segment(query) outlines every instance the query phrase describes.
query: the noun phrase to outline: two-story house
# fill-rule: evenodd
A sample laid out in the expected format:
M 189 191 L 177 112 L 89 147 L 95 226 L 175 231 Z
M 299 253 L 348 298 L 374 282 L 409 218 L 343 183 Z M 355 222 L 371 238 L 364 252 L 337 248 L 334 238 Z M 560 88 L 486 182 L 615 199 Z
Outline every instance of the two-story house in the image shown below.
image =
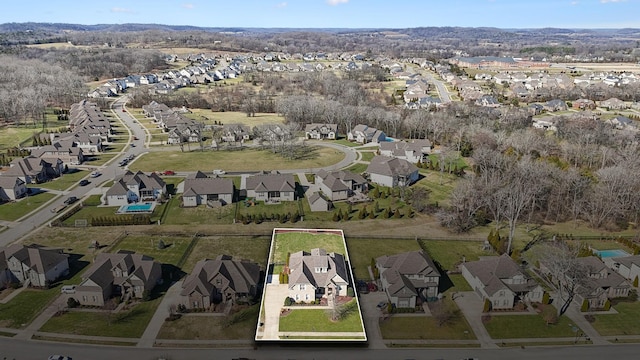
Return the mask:
M 424 302 L 437 299 L 439 291 L 439 284 L 441 275 L 430 257 L 423 250 L 392 255 L 390 256 L 385 255 L 376 259 L 376 266 L 380 275 L 382 287 L 386 293 L 389 300 L 393 305 L 399 308 L 412 308 Z
M 165 182 L 155 173 L 147 175 L 140 171 L 134 173 L 128 170 L 123 176 L 116 180 L 112 186 L 106 191 L 104 204 L 111 206 L 119 206 L 142 201 L 157 201 L 168 194 Z
M 343 255 L 335 252 L 327 253 L 325 249 L 315 248 L 309 252 L 301 251 L 291 254 L 289 260 L 289 268 L 290 272 L 288 285 L 289 293 L 289 297 L 297 301 L 314 301 L 318 298 L 326 298 L 331 306 L 336 296 L 347 296 L 347 290 L 349 286 L 349 279 L 345 259 Z

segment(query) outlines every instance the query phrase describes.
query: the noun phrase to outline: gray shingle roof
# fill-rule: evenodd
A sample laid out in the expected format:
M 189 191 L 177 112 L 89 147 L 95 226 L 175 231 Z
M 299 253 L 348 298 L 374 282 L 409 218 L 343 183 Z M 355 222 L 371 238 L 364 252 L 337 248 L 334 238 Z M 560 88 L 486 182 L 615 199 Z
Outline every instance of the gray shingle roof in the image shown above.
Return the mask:
M 401 175 L 406 176 L 418 170 L 418 168 L 413 164 L 405 160 L 396 158 L 392 158 L 379 155 L 373 158 L 367 168 L 367 172 L 370 173 L 390 176 Z
M 289 192 L 295 190 L 295 177 L 291 174 L 262 174 L 248 177 L 246 181 L 246 186 L 247 190 L 254 190 L 258 192 L 269 191 L 278 191 Z

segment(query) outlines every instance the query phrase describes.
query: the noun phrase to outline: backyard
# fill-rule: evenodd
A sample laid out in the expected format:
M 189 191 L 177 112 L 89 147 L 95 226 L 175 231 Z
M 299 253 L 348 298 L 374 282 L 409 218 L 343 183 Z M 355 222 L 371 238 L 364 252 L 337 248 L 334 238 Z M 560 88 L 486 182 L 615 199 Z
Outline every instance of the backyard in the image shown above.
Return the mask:
M 392 255 L 404 252 L 421 250 L 419 245 L 414 239 L 379 239 L 351 238 L 347 237 L 346 241 L 352 263 L 354 270 L 354 276 L 358 279 L 369 280 L 369 275 L 367 267 L 371 265 L 371 260 L 384 255 Z
M 320 233 L 318 234 L 293 231 L 295 232 L 276 233 L 274 241 L 273 263 L 285 263 L 287 254 L 292 254 L 299 251 L 304 251 L 308 252 L 314 248 L 324 248 L 328 253 L 333 252 L 339 253 L 346 256 L 346 251 L 342 236 L 338 234 Z
M 205 259 L 214 259 L 219 255 L 230 255 L 237 259 L 247 259 L 257 263 L 264 269 L 267 261 L 270 238 L 268 237 L 248 236 L 244 237 L 238 236 L 206 236 L 204 237 L 198 237 L 196 243 L 181 269 L 187 273 L 192 270 L 196 262 Z

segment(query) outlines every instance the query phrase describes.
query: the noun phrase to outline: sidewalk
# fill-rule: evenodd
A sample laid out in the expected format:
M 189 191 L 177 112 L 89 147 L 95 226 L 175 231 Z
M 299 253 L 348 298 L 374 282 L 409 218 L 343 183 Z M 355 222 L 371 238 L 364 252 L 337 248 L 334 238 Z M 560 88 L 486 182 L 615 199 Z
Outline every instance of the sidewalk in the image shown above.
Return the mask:
M 65 296 L 59 295 L 44 311 L 21 332 L 17 334 L 14 338 L 19 339 L 31 339 L 34 334 L 52 317 L 58 312 L 66 308 L 67 297 Z
M 458 292 L 456 297 L 454 300 L 463 313 L 482 348 L 494 349 L 498 347 L 493 339 L 492 339 L 482 323 L 482 302 L 474 292 Z

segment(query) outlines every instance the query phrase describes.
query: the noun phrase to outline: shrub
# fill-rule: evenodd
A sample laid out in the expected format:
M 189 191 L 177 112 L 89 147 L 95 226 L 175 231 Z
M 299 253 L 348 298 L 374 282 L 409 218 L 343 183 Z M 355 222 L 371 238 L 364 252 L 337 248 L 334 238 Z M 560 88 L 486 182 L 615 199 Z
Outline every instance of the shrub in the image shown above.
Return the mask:
M 352 287 L 348 287 L 347 290 L 347 296 L 352 297 L 354 297 L 355 296 L 354 291 Z
M 611 307 L 611 303 L 609 299 L 607 299 L 604 305 L 604 307 L 603 307 L 605 311 L 609 311 Z
M 633 285 L 634 287 L 638 287 L 639 281 L 639 279 L 637 275 L 636 275 L 633 281 Z
M 79 300 L 78 302 L 75 298 L 69 297 L 67 301 L 67 307 L 70 308 L 75 308 L 79 306 L 80 305 Z
M 284 306 L 290 306 L 294 303 L 296 302 L 290 297 L 286 297 L 284 301 Z
M 587 299 L 583 300 L 583 302 L 581 306 L 581 311 L 584 312 L 588 311 L 589 307 L 589 304 L 587 300 L 585 300 Z
M 490 303 L 489 299 L 485 299 L 483 306 L 483 312 L 486 313 L 490 311 L 491 309 L 491 301 Z
M 157 247 L 160 250 L 165 249 L 166 247 L 166 245 L 162 239 L 161 238 L 158 242 Z
M 549 304 L 550 297 L 548 292 L 545 291 L 543 295 L 542 302 L 542 304 Z

